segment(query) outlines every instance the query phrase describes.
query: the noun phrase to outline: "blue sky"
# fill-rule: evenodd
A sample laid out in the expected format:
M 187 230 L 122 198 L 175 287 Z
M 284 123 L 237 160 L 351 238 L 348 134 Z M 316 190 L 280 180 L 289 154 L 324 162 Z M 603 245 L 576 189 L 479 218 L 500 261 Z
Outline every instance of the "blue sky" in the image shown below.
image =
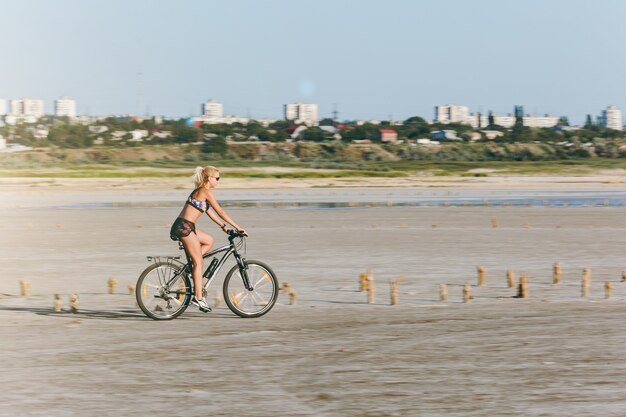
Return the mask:
M 434 105 L 446 103 L 467 104 L 471 111 L 509 113 L 515 104 L 523 104 L 527 113 L 567 115 L 574 122 L 582 122 L 586 113 L 597 114 L 610 103 L 626 111 L 626 2 L 618 0 L 437 1 L 399 0 L 329 0 L 308 1 L 286 0 L 167 0 L 0 0 L 0 98 L 42 98 L 51 112 L 53 99 L 66 94 L 77 100 L 80 114 L 149 113 L 175 117 L 199 114 L 201 103 L 212 97 L 224 104 L 224 113 L 280 118 L 283 103 L 299 101 L 319 103 L 321 116 L 330 116 L 335 103 L 342 119 L 432 117 Z

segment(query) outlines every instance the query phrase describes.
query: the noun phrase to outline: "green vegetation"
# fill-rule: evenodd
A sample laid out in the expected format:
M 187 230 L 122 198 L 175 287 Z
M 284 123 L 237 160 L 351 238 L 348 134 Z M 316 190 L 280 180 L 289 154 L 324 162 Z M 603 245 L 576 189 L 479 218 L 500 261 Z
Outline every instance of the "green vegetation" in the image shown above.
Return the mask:
M 604 129 L 589 118 L 586 125 L 578 129 L 569 128 L 567 118 L 562 118 L 555 129 L 531 129 L 518 124 L 509 130 L 493 124 L 493 115 L 489 129 L 499 132 L 500 136 L 487 140 L 486 133 L 464 124 L 429 124 L 421 117 L 411 117 L 398 126 L 385 121 L 378 124 L 337 123 L 329 119 L 322 120 L 319 127 L 307 127 L 298 129 L 290 121 L 277 121 L 266 126 L 256 122 L 194 126 L 186 119 L 157 122 L 152 119 L 110 118 L 87 125 L 72 123 L 69 119 L 46 116 L 36 124 L 22 124 L 0 127 L 0 135 L 7 139 L 8 144 L 17 143 L 33 147 L 33 151 L 0 154 L 0 176 L 75 177 L 145 177 L 186 176 L 193 167 L 210 163 L 230 170 L 230 175 L 239 177 L 320 178 L 365 176 L 446 175 L 480 176 L 503 174 L 526 174 L 549 173 L 584 174 L 603 169 L 626 169 L 626 137 L 624 132 Z M 441 142 L 430 146 L 416 145 L 416 139 L 429 138 L 433 131 L 454 129 L 461 140 Z M 381 143 L 380 129 L 394 129 L 398 135 L 398 143 Z M 291 168 L 272 170 L 267 167 Z
M 226 176 L 233 178 L 325 178 L 360 177 L 399 177 L 415 175 L 456 176 L 475 177 L 512 174 L 524 175 L 555 174 L 583 175 L 603 170 L 626 169 L 626 159 L 614 159 L 586 158 L 577 159 L 546 161 L 435 161 L 429 160 L 367 161 L 326 164 L 323 169 L 316 162 L 283 162 L 224 160 L 211 159 L 204 162 L 221 167 Z M 63 162 L 53 162 L 33 164 L 14 164 L 10 167 L 0 159 L 0 177 L 83 178 L 124 178 L 151 177 L 155 178 L 188 177 L 196 164 L 182 161 L 149 161 L 129 160 L 106 164 Z

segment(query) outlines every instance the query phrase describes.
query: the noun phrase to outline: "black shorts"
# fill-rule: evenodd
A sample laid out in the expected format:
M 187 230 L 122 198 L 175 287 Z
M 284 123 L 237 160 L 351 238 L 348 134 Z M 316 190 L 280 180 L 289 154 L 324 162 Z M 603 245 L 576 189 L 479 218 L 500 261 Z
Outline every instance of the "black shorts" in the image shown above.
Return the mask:
M 175 241 L 188 236 L 192 233 L 195 233 L 195 223 L 179 217 L 175 221 L 172 226 L 170 232 L 170 238 Z

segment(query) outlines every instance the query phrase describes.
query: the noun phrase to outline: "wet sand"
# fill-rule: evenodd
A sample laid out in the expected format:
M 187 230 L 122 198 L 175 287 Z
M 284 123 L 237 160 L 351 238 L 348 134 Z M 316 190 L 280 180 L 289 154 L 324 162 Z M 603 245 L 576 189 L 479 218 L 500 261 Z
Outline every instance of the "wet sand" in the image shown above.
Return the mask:
M 290 307 L 286 294 L 265 318 L 240 320 L 223 305 L 206 315 L 190 309 L 180 318 L 166 323 L 145 319 L 125 289 L 148 264 L 146 255 L 178 254 L 176 245 L 166 234 L 180 207 L 162 205 L 157 195 L 153 207 L 89 205 L 93 194 L 79 191 L 45 209 L 35 207 L 36 197 L 7 191 L 0 207 L 0 319 L 3 366 L 0 415 L 67 416 L 221 415 L 226 416 L 501 416 L 621 416 L 626 406 L 626 366 L 622 357 L 626 336 L 626 283 L 619 282 L 625 269 L 626 207 L 456 206 L 305 208 L 294 205 L 229 208 L 230 215 L 249 230 L 248 258 L 262 260 L 271 265 L 282 282 L 287 281 L 298 291 L 298 304 Z M 520 301 L 506 285 L 505 273 L 508 268 L 530 277 L 530 299 Z M 378 289 L 376 306 L 366 304 L 366 294 L 358 292 L 358 273 L 373 269 Z M 66 309 L 70 292 L 80 293 L 80 314 L 52 312 L 52 294 L 60 292 Z M 462 283 L 476 284 L 476 265 L 487 268 L 487 286 L 473 288 L 475 298 L 469 305 L 461 302 Z M 407 279 L 401 284 L 400 305 L 390 307 L 388 281 L 402 275 Z M 580 298 L 581 270 L 592 268 L 592 291 L 587 299 Z M 563 266 L 563 284 L 551 286 L 551 267 L 556 260 Z M 32 296 L 18 297 L 19 279 L 31 281 Z M 438 284 L 449 284 L 450 302 L 438 302 Z M 107 294 L 106 281 L 113 276 L 120 282 L 116 294 Z M 604 280 L 613 280 L 613 298 L 604 300 Z M 99 202 L 127 199 L 112 191 Z M 298 190 L 293 200 L 312 199 L 307 190 Z M 220 236 L 206 219 L 199 227 Z M 150 200 L 139 193 L 134 200 Z M 491 227 L 495 216 L 499 227 Z

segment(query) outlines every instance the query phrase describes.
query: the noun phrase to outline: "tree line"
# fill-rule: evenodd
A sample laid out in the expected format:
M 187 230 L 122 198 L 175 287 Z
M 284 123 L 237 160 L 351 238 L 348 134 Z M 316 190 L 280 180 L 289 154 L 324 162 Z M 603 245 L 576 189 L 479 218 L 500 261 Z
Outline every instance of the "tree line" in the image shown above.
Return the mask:
M 0 127 L 0 133 L 6 139 L 29 146 L 56 146 L 62 148 L 86 148 L 97 144 L 114 147 L 137 146 L 145 144 L 182 144 L 201 143 L 201 152 L 224 155 L 228 153 L 229 143 L 249 141 L 284 142 L 290 139 L 291 130 L 295 127 L 292 121 L 279 120 L 265 126 L 257 122 L 225 124 L 204 124 L 196 126 L 189 123 L 189 119 L 167 120 L 157 124 L 154 119 L 135 120 L 130 118 L 107 118 L 91 126 L 104 126 L 104 131 L 91 131 L 90 126 L 74 123 L 64 117 L 45 116 L 37 124 L 22 124 Z M 330 119 L 321 120 L 319 126 L 309 127 L 298 136 L 299 141 L 319 143 L 334 142 L 350 143 L 356 141 L 368 140 L 374 143 L 380 142 L 380 129 L 394 129 L 400 139 L 411 143 L 420 138 L 429 138 L 432 132 L 442 130 L 454 130 L 463 142 L 471 142 L 479 131 L 466 124 L 452 123 L 448 124 L 430 123 L 418 116 L 408 118 L 400 126 L 384 121 L 379 124 L 366 123 L 360 124 L 347 122 L 339 123 Z M 590 122 L 578 129 L 562 129 L 568 124 L 566 119 L 561 119 L 559 126 L 552 128 L 528 128 L 517 122 L 511 130 L 490 123 L 485 129 L 501 131 L 502 135 L 489 142 L 497 143 L 553 143 L 568 142 L 578 149 L 583 149 L 579 144 L 594 143 L 594 147 L 601 150 L 600 156 L 616 157 L 622 153 L 619 142 L 624 138 L 624 132 L 604 128 L 597 123 Z M 140 141 L 133 141 L 131 132 L 136 130 L 148 131 L 148 137 Z M 47 139 L 37 138 L 38 131 L 47 130 Z M 606 145 L 606 141 L 615 141 L 613 146 Z M 464 147 L 463 143 L 457 143 L 453 146 Z M 115 136 L 113 132 L 122 132 L 121 136 Z M 322 129 L 325 125 L 335 129 Z M 408 151 L 402 154 L 409 155 Z

